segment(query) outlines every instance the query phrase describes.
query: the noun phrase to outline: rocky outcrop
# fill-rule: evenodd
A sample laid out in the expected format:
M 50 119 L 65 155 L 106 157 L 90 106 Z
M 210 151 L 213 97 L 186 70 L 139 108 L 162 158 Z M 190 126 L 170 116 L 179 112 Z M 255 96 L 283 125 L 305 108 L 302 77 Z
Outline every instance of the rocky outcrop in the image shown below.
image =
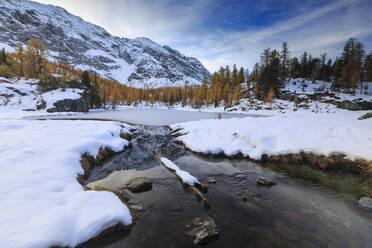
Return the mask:
M 341 101 L 339 96 L 332 92 L 319 92 L 312 94 L 306 94 L 305 98 L 298 97 L 298 94 L 288 91 L 281 91 L 277 96 L 278 99 L 283 100 L 294 102 L 295 100 L 300 106 L 298 107 L 305 107 L 306 109 L 307 104 L 300 104 L 304 102 L 309 102 L 309 100 L 322 102 L 335 105 L 339 108 L 353 111 L 362 110 L 372 110 L 372 101 L 363 100 L 359 99 L 351 101 L 349 100 L 345 100 Z
M 41 100 L 41 102 L 37 104 L 37 110 L 41 110 L 46 108 L 46 102 L 43 100 Z
M 369 119 L 367 118 L 372 118 L 372 112 L 368 112 L 370 113 L 367 113 L 363 115 L 358 118 L 360 120 Z
M 78 174 L 77 181 L 81 184 L 83 185 L 85 180 L 89 177 L 91 171 L 95 166 L 99 166 L 103 164 L 104 161 L 114 155 L 119 153 L 123 151 L 125 147 L 123 147 L 123 150 L 118 152 L 113 151 L 108 147 L 101 147 L 99 150 L 98 154 L 95 158 L 87 153 L 82 154 L 81 157 L 80 162 L 84 172 L 83 174 Z
M 54 106 L 53 108 L 47 109 L 47 112 L 51 113 L 58 112 L 88 112 L 90 107 L 90 98 L 88 94 L 83 93 L 81 98 L 77 99 L 65 99 L 58 101 L 53 104 Z
M 342 109 L 352 110 L 353 111 L 360 110 L 360 108 L 358 104 L 354 102 L 347 100 L 343 100 L 345 101 L 339 102 L 338 101 L 337 106 Z
M 59 112 L 88 112 L 89 110 L 89 103 L 88 103 L 82 98 L 80 99 L 73 99 L 75 100 L 70 99 L 66 99 L 59 101 L 58 101 L 55 103 L 54 104 L 55 107 L 46 110 L 50 113 Z

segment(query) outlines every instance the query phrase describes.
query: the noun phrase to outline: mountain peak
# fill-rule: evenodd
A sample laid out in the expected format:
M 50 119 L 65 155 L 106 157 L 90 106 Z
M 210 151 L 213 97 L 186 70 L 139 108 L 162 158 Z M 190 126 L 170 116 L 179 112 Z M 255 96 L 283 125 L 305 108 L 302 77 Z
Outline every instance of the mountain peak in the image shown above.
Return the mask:
M 95 71 L 102 76 L 136 87 L 147 85 L 151 87 L 176 86 L 182 85 L 187 81 L 191 84 L 200 84 L 204 76 L 210 79 L 210 74 L 196 58 L 187 57 L 179 52 L 167 46 L 162 46 L 148 38 L 142 37 L 131 39 L 112 36 L 103 28 L 85 21 L 81 18 L 71 14 L 62 8 L 51 5 L 47 5 L 26 0 L 0 0 L 0 47 L 13 48 L 19 43 L 27 44 L 30 39 L 35 38 L 41 40 L 50 52 L 51 59 L 64 62 L 85 70 Z

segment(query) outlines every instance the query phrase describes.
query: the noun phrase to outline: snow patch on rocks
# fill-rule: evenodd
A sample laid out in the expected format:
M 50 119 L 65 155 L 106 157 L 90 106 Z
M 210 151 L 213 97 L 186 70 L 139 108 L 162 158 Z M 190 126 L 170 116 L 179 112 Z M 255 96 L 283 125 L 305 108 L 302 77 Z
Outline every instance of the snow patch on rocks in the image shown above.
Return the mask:
M 62 88 L 46 92 L 47 93 L 39 94 L 37 87 L 38 79 L 31 79 L 17 78 L 7 79 L 0 76 L 0 106 L 8 109 L 15 110 L 31 109 L 36 110 L 38 105 L 45 101 L 46 105 L 44 110 L 54 107 L 54 103 L 66 99 L 71 99 L 73 100 L 81 98 L 81 95 L 84 91 L 80 89 L 71 89 L 73 88 L 62 89 Z
M 64 89 L 58 89 L 51 91 L 45 93 L 41 95 L 42 99 L 46 102 L 46 109 L 53 108 L 54 106 L 53 104 L 61 100 L 68 99 L 74 100 L 76 99 L 80 99 L 83 92 L 83 90 L 79 89 L 69 89 L 71 88 L 63 90 Z

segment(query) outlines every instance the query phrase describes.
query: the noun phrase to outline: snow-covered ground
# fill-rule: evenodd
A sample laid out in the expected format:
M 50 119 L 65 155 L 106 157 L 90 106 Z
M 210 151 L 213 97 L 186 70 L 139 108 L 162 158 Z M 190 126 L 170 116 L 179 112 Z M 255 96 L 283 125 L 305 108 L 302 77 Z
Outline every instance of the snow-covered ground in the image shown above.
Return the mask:
M 104 230 L 119 223 L 126 225 L 132 224 L 132 218 L 128 209 L 117 196 L 110 192 L 100 191 L 85 191 L 76 179 L 78 174 L 84 174 L 79 160 L 84 152 L 93 156 L 97 155 L 100 147 L 109 147 L 116 152 L 128 145 L 128 141 L 120 138 L 120 132 L 129 132 L 129 126 L 114 122 L 84 121 L 52 121 L 24 120 L 23 116 L 45 114 L 45 111 L 26 112 L 21 109 L 35 109 L 39 97 L 46 101 L 48 106 L 52 106 L 55 101 L 67 98 L 78 98 L 79 94 L 70 90 L 63 91 L 57 90 L 39 96 L 36 92 L 36 87 L 31 80 L 21 80 L 17 82 L 11 79 L 11 82 L 0 82 L 0 92 L 1 96 L 0 107 L 0 183 L 0 247 L 49 247 L 53 246 L 68 247 L 73 247 L 96 236 Z
M 0 177 L 0 247 L 31 247 L 74 246 L 96 236 L 103 230 L 118 223 L 130 224 L 132 220 L 128 208 L 111 192 L 85 191 L 75 178 L 83 172 L 79 161 L 81 154 L 87 152 L 95 156 L 102 145 L 117 151 L 128 145 L 127 141 L 119 137 L 120 132 L 129 132 L 129 126 L 110 121 L 106 122 L 92 121 L 52 121 L 24 120 L 23 116 L 47 114 L 45 110 L 26 112 L 22 109 L 35 109 L 43 100 L 49 108 L 57 100 L 78 98 L 81 92 L 77 90 L 67 89 L 63 91 L 59 89 L 41 95 L 37 93 L 36 80 L 10 79 L 0 78 L 0 167 L 2 171 Z M 253 114 L 263 114 L 269 117 L 200 120 L 172 125 L 173 129 L 183 128 L 178 132 L 184 135 L 177 138 L 189 148 L 197 152 L 233 155 L 239 153 L 258 159 L 264 154 L 277 154 L 296 153 L 302 151 L 328 155 L 335 152 L 345 153 L 350 159 L 363 158 L 372 161 L 372 118 L 364 120 L 356 119 L 369 111 L 351 111 L 339 109 L 335 105 L 316 101 L 309 101 L 306 108 L 298 106 L 292 102 L 277 99 L 272 103 L 265 103 L 255 100 L 243 99 L 239 105 L 228 108 L 220 107 L 204 107 L 198 110 L 177 105 L 172 108 L 179 110 L 215 112 L 231 111 Z M 172 162 L 163 158 L 165 165 L 180 173 L 186 183 L 194 184 L 197 179 L 181 170 Z M 355 97 L 370 101 L 371 95 L 356 95 Z M 163 104 L 155 103 L 158 108 L 168 108 Z M 150 107 L 144 103 L 138 107 Z M 354 96 L 346 94 L 347 100 Z
M 261 158 L 261 154 L 272 154 L 270 155 L 293 153 L 304 151 L 328 155 L 332 153 L 345 153 L 350 159 L 364 158 L 372 161 L 372 118 L 364 120 L 358 120 L 358 118 L 369 111 L 351 111 L 338 108 L 335 104 L 327 103 L 322 100 L 351 101 L 357 100 L 372 101 L 372 82 L 364 83 L 363 95 L 358 87 L 354 94 L 331 91 L 331 83 L 318 81 L 314 82 L 301 79 L 290 79 L 283 90 L 296 95 L 300 98 L 307 99 L 299 104 L 289 101 L 276 99 L 271 104 L 251 98 L 243 98 L 239 104 L 228 108 L 208 106 L 204 106 L 199 109 L 195 109 L 189 106 L 183 107 L 179 104 L 172 105 L 171 109 L 190 111 L 215 112 L 228 112 L 265 115 L 270 117 L 260 118 L 242 118 L 215 120 L 203 120 L 172 125 L 173 129 L 183 128 L 179 133 L 186 134 L 178 138 L 190 149 L 197 152 L 218 154 L 222 152 L 228 155 L 234 155 L 240 152 L 245 155 L 257 159 Z M 135 106 L 142 108 L 151 107 L 170 108 L 163 103 L 157 103 L 151 104 L 144 102 Z M 318 101 L 312 100 L 309 96 L 316 93 L 324 93 L 329 92 L 332 96 L 325 96 Z M 133 106 L 119 108 L 132 108 Z
M 355 94 L 348 94 L 346 89 L 342 90 L 339 92 L 333 92 L 331 88 L 332 84 L 331 82 L 321 81 L 317 80 L 313 82 L 313 81 L 306 80 L 301 78 L 297 78 L 295 79 L 290 79 L 286 84 L 283 90 L 286 91 L 294 92 L 298 94 L 310 94 L 326 92 L 332 92 L 334 93 L 342 99 L 348 100 L 360 98 L 367 98 L 372 99 L 372 82 L 364 82 L 363 84 L 362 95 L 360 92 L 360 84 L 358 84 L 355 90 Z
M 145 101 L 133 103 L 129 106 L 125 105 L 116 106 L 116 109 L 141 108 L 152 108 L 171 109 L 183 111 L 219 112 L 229 112 L 251 114 L 270 115 L 291 113 L 300 109 L 308 110 L 308 112 L 325 113 L 336 113 L 340 109 L 334 104 L 325 102 L 328 100 L 334 100 L 335 102 L 348 101 L 372 101 L 372 82 L 363 82 L 363 92 L 361 95 L 359 84 L 354 94 L 346 93 L 346 90 L 336 91 L 331 90 L 331 82 L 317 81 L 314 82 L 300 78 L 296 79 L 290 79 L 281 91 L 292 94 L 297 96 L 301 101 L 297 104 L 292 101 L 282 100 L 275 98 L 273 102 L 269 103 L 254 99 L 253 95 L 253 87 L 254 83 L 250 83 L 250 89 L 247 94 L 247 84 L 243 82 L 242 87 L 246 92 L 245 97 L 242 98 L 238 104 L 234 104 L 233 106 L 225 107 L 221 104 L 216 107 L 212 105 L 206 106 L 202 106 L 199 108 L 194 108 L 189 104 L 183 107 L 181 102 L 176 103 L 171 106 L 163 102 L 157 102 L 151 103 Z M 321 96 L 319 100 L 316 101 L 311 99 L 311 95 L 318 93 L 326 93 L 326 92 L 330 93 L 333 97 L 329 96 Z
M 302 151 L 320 154 L 329 155 L 333 153 L 342 153 L 347 155 L 350 159 L 363 158 L 372 161 L 372 119 L 358 120 L 358 118 L 367 111 L 354 111 L 340 110 L 335 113 L 317 113 L 301 110 L 296 112 L 268 117 L 262 118 L 251 118 L 212 120 L 205 120 L 176 124 L 171 126 L 172 129 L 182 129 L 177 133 L 184 134 L 176 139 L 181 141 L 190 149 L 196 152 L 217 154 L 222 152 L 229 156 L 234 155 L 240 152 L 244 155 L 256 159 L 260 159 L 262 154 L 276 155 L 280 154 L 297 153 Z
M 41 94 L 40 95 L 37 89 L 37 84 L 38 80 L 32 79 L 26 80 L 22 78 L 18 79 L 17 78 L 9 79 L 4 78 L 0 76 L 0 107 L 5 107 L 6 109 L 19 110 L 36 110 L 38 105 L 42 104 L 43 100 L 46 104 L 46 106 L 44 110 L 55 107 L 52 105 L 59 100 L 68 99 L 79 99 L 84 90 L 78 89 L 73 89 L 69 88 L 64 90 L 58 89 Z

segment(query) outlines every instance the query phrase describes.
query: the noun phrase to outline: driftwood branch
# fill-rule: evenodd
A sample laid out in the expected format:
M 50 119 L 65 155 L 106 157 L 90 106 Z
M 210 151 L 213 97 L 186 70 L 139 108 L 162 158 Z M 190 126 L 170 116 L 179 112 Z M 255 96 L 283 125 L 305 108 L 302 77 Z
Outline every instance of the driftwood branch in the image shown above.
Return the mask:
M 202 194 L 207 192 L 207 188 L 205 185 L 197 183 L 193 186 L 183 182 L 182 178 L 175 172 L 175 170 L 168 168 L 160 159 L 161 156 L 158 153 L 157 156 L 165 168 L 168 170 L 177 177 L 178 181 L 180 182 L 184 189 L 188 190 L 194 193 L 195 196 L 200 203 L 204 208 L 208 209 L 211 207 L 210 206 L 207 200 L 204 196 L 204 195 Z

